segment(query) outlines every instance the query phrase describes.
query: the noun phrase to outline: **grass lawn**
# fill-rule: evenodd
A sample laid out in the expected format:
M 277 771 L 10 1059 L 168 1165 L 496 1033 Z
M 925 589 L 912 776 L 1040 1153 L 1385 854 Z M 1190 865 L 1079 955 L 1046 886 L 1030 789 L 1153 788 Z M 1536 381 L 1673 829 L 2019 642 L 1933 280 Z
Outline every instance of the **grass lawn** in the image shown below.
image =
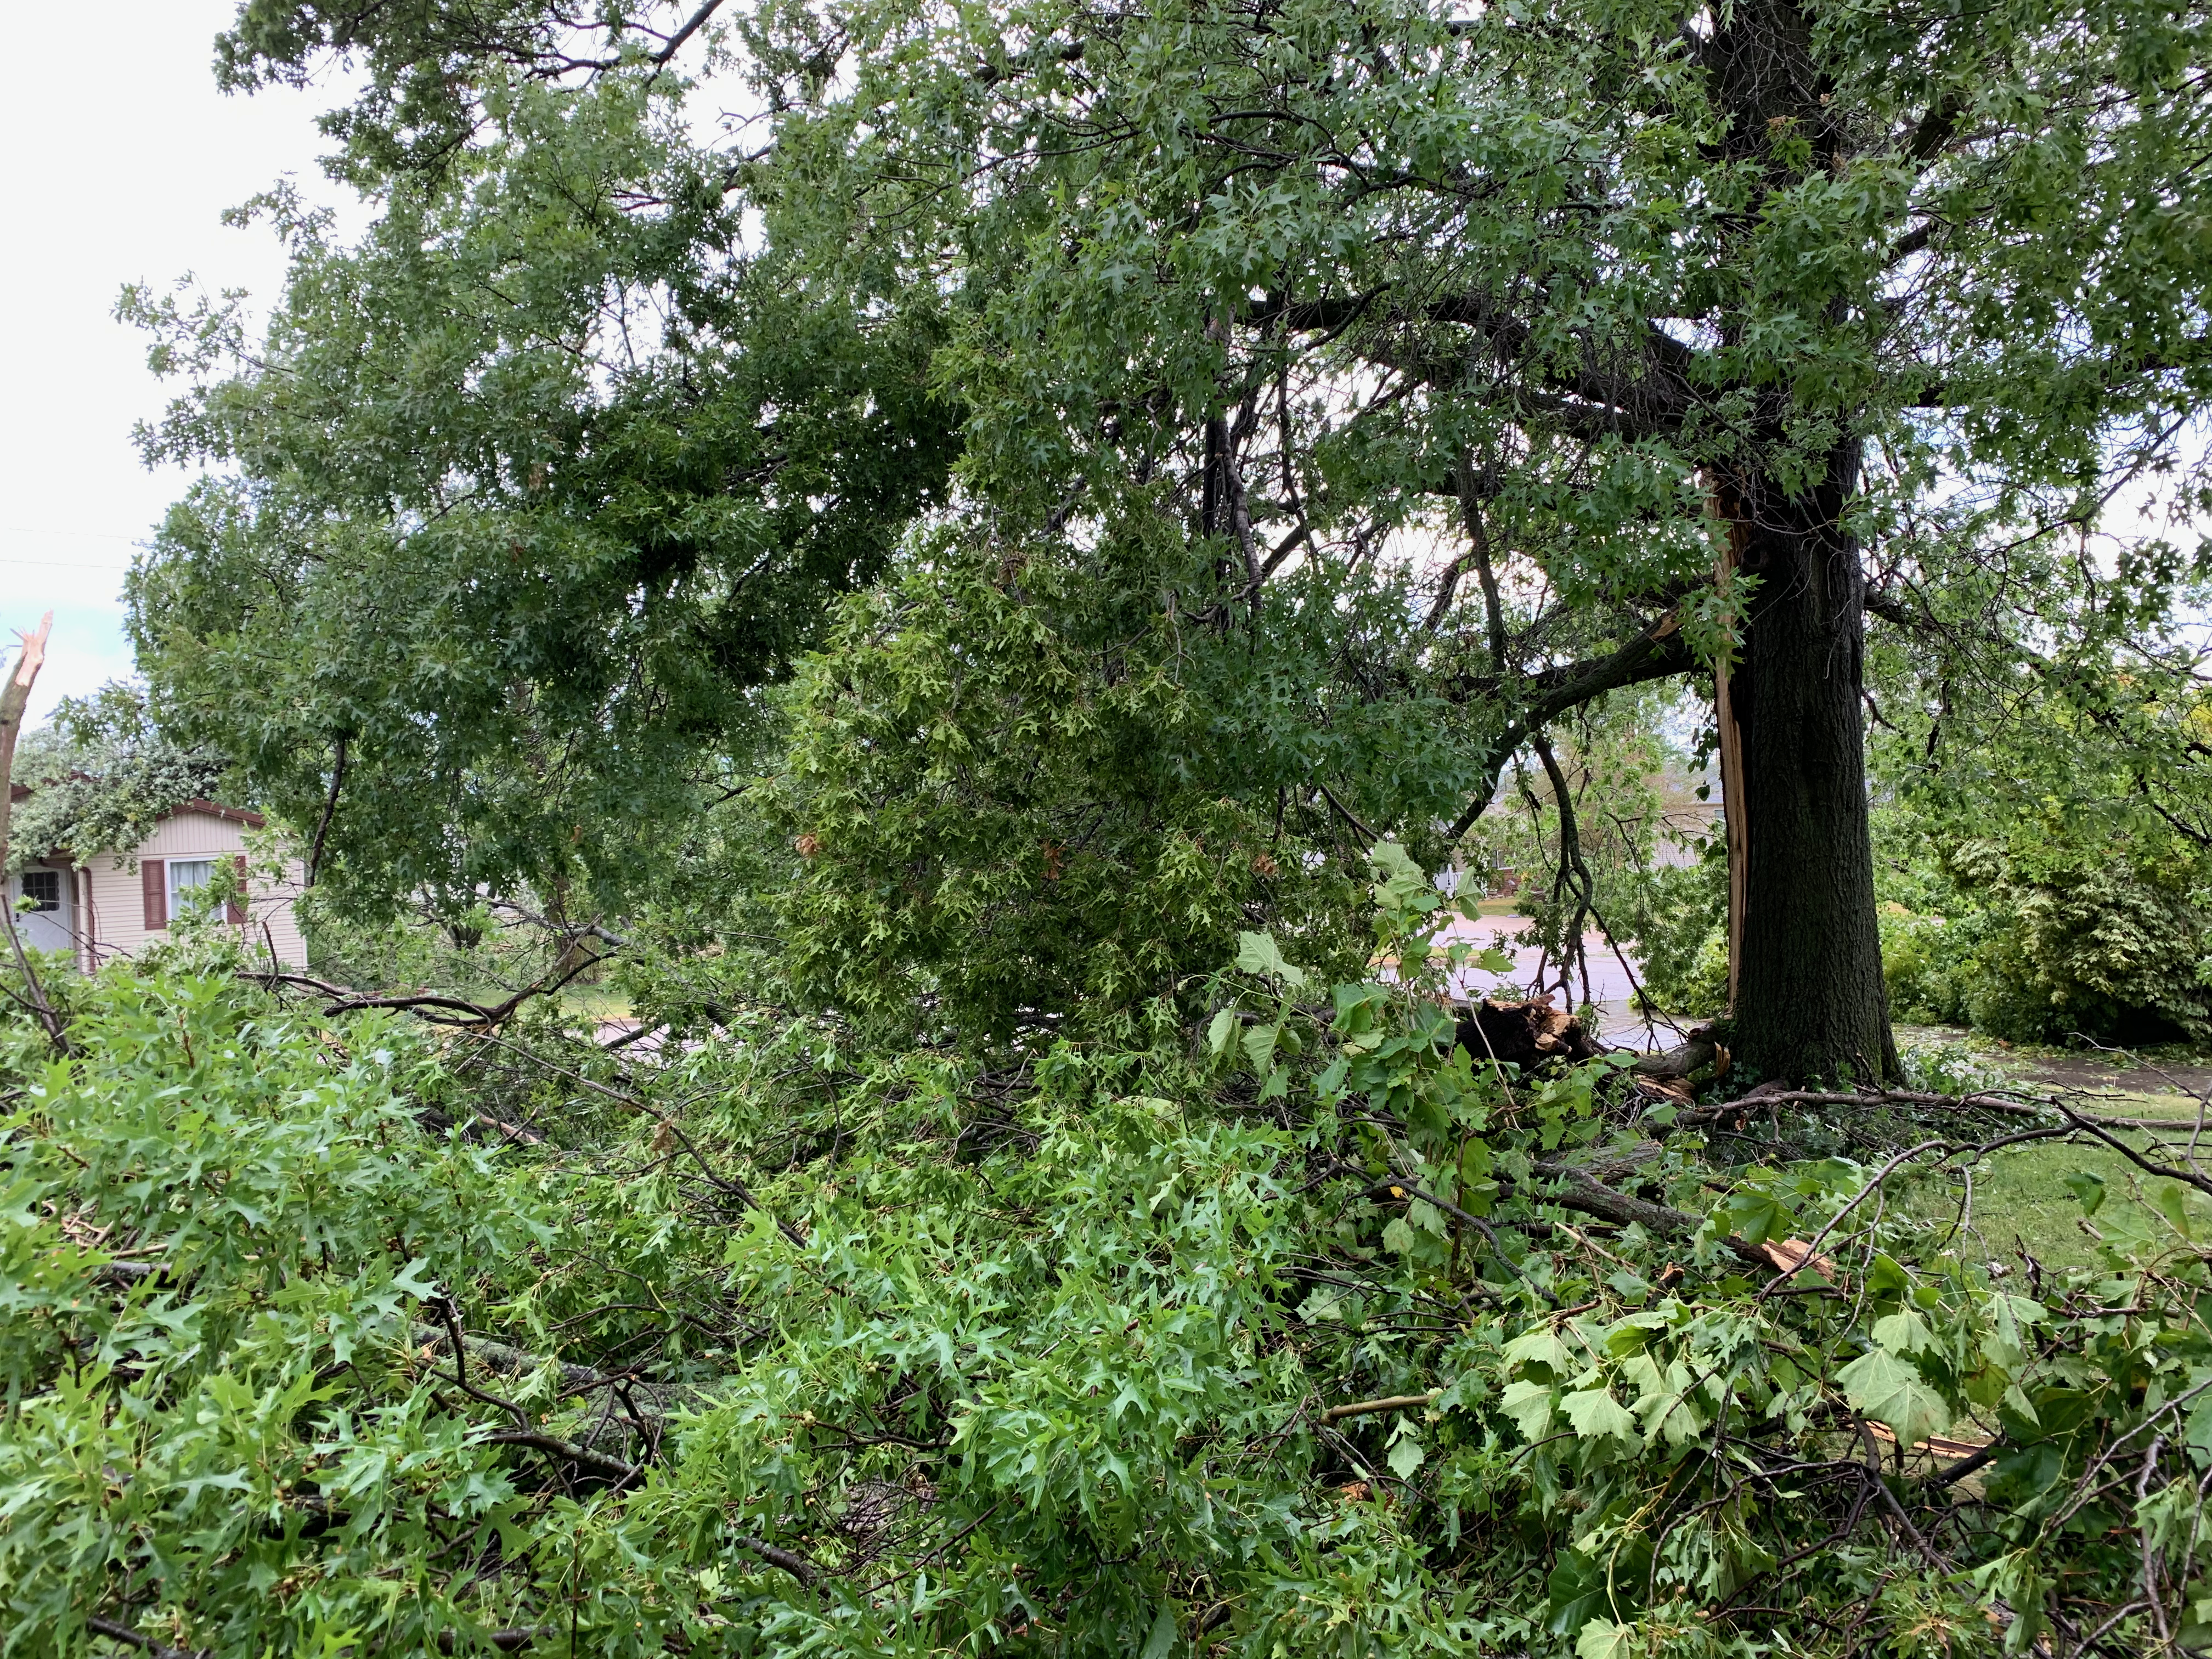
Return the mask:
M 2048 1267 L 2086 1266 L 2097 1261 L 2095 1241 L 2084 1227 L 2160 1230 L 2167 1224 L 2144 1201 L 2160 1188 L 2175 1185 L 2145 1176 L 2118 1152 L 2099 1145 L 2043 1142 L 2007 1149 L 1992 1155 L 1975 1173 L 1971 1228 L 1962 1248 L 1995 1261 L 2015 1261 L 2022 1245 Z M 2185 1138 L 2200 1108 L 2185 1089 L 2203 1089 L 2212 1079 L 2203 1054 L 2174 1052 L 2149 1056 L 2013 1047 L 1968 1032 L 1946 1029 L 1899 1027 L 1899 1047 L 1965 1063 L 1962 1075 L 1929 1079 L 1929 1087 L 1970 1088 L 2001 1080 L 2036 1094 L 2061 1090 L 2083 1112 L 2102 1117 L 2137 1118 L 2173 1122 Z M 1962 1193 L 1959 1184 L 1922 1182 L 1899 1195 L 1914 1212 L 1934 1217 L 1954 1213 Z M 2102 1180 L 2105 1195 L 2097 1214 L 2087 1216 L 2067 1177 L 2085 1174 Z M 2212 1237 L 2212 1201 L 2191 1194 L 2185 1211 L 2197 1237 Z M 2148 1138 L 2143 1132 L 2115 1129 L 2112 1133 L 2147 1152 Z M 2209 1124 L 2202 1151 L 2212 1159 L 2212 1124 Z
M 1994 1261 L 2014 1261 L 2023 1246 L 2048 1268 L 2093 1265 L 2096 1260 L 2094 1240 L 2083 1226 L 2164 1231 L 2169 1224 L 2144 1201 L 2159 1188 L 2177 1186 L 2145 1175 L 2114 1150 L 2101 1146 L 2046 1142 L 2006 1149 L 1993 1155 L 1975 1172 L 1971 1228 L 1964 1249 Z M 1926 1182 L 1909 1188 L 1904 1200 L 1914 1212 L 1931 1218 L 1954 1212 L 1961 1188 Z M 2087 1217 L 2066 1178 L 2082 1173 L 2102 1180 L 2105 1195 L 2096 1215 Z M 2194 1236 L 2212 1238 L 2212 1201 L 2181 1188 Z M 2138 1133 L 2128 1138 L 2141 1148 L 2147 1138 Z M 2208 1133 L 2206 1151 L 2212 1153 L 2212 1133 Z
M 599 1022 L 630 1018 L 634 1011 L 628 997 L 613 987 L 601 985 L 572 984 L 559 993 L 563 1010 L 572 1015 Z

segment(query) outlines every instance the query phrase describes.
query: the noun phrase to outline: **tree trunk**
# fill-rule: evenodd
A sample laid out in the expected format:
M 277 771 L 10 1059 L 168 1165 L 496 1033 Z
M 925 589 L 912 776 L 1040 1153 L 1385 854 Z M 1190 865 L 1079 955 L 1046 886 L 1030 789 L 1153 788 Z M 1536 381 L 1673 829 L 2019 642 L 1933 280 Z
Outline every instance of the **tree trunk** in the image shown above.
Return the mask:
M 1896 1079 L 1898 1066 L 1880 957 L 1865 781 L 1862 718 L 1864 578 L 1857 546 L 1841 522 L 1858 485 L 1859 446 L 1851 439 L 1830 454 L 1823 477 L 1794 498 L 1771 476 L 1755 472 L 1723 478 L 1719 493 L 1738 566 L 1759 582 L 1747 605 L 1741 660 L 1729 677 L 1726 702 L 1741 760 L 1741 789 L 1724 804 L 1742 861 L 1734 1055 L 1756 1078 L 1873 1085 Z

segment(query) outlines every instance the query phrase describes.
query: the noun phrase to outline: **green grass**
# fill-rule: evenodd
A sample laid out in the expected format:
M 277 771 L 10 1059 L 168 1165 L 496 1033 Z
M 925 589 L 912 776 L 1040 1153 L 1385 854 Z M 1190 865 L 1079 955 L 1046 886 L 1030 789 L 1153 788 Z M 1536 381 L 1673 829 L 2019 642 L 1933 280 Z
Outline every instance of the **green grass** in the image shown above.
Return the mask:
M 2015 1261 L 2022 1247 L 2049 1268 L 2089 1266 L 2098 1261 L 2096 1242 L 2083 1224 L 2103 1231 L 2166 1232 L 2170 1224 L 2145 1200 L 2160 1188 L 2174 1185 L 2146 1176 L 2116 1151 L 2097 1145 L 2046 1142 L 2009 1148 L 1994 1154 L 1975 1172 L 1970 1234 L 1962 1247 L 1972 1255 L 1996 1261 Z M 1954 1212 L 1960 1188 L 1924 1181 L 1902 1195 L 1911 1212 L 1934 1218 Z M 2105 1195 L 2097 1213 L 2087 1217 L 2067 1176 L 2088 1174 L 2103 1181 Z M 2185 1200 L 2193 1234 L 2199 1238 L 2212 1237 L 2212 1201 L 2191 1193 Z M 2146 1138 L 2138 1133 L 2130 1138 L 2140 1147 Z
M 2085 1139 L 2081 1142 L 2039 1142 L 1992 1154 L 1975 1173 L 1970 1232 L 1961 1247 L 1974 1255 L 2014 1262 L 2022 1247 L 2048 1267 L 2092 1266 L 2100 1259 L 2091 1231 L 2158 1234 L 2169 1225 L 2145 1200 L 2172 1183 L 2147 1176 L 2118 1152 Z M 2035 1093 L 2069 1090 L 2078 1108 L 2100 1117 L 2142 1118 L 2172 1122 L 2185 1133 L 2199 1106 L 2132 1054 L 2018 1048 L 1972 1033 L 1948 1029 L 1899 1027 L 1899 1047 L 1942 1060 L 1960 1076 L 1934 1079 L 1934 1087 L 1970 1088 L 2001 1079 Z M 1921 1181 L 1899 1194 L 1911 1212 L 1936 1219 L 1954 1213 L 1962 1194 L 1959 1183 Z M 2083 1173 L 2102 1180 L 2105 1195 L 2097 1214 L 2088 1217 L 2066 1178 Z M 2185 1209 L 2197 1237 L 2212 1237 L 2212 1201 L 2191 1194 Z M 2206 1055 L 2176 1051 L 2154 1057 L 2185 1077 L 2202 1078 Z M 2148 1153 L 2149 1137 L 2142 1131 L 2115 1128 L 2112 1133 Z M 2208 1130 L 2203 1151 L 2212 1159 L 2212 1130 Z
M 628 996 L 615 988 L 603 985 L 573 984 L 562 989 L 559 996 L 564 1011 L 574 1016 L 600 1021 L 631 1018 L 634 1010 Z

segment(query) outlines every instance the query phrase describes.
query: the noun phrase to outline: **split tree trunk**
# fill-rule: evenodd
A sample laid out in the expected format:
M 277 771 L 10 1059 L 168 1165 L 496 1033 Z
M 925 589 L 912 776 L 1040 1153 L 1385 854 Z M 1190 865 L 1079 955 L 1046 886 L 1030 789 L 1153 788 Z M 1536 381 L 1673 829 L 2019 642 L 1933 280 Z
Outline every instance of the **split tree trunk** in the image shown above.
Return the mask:
M 1854 440 L 1837 447 L 1816 487 L 1792 499 L 1773 477 L 1753 472 L 1722 479 L 1719 497 L 1738 566 L 1759 581 L 1747 607 L 1741 659 L 1729 678 L 1726 708 L 1742 764 L 1727 801 L 1741 904 L 1730 929 L 1741 949 L 1735 963 L 1735 1058 L 1759 1079 L 1875 1085 L 1895 1079 L 1898 1068 L 1879 951 L 1863 754 L 1863 573 L 1857 546 L 1841 522 L 1858 484 L 1859 447 Z

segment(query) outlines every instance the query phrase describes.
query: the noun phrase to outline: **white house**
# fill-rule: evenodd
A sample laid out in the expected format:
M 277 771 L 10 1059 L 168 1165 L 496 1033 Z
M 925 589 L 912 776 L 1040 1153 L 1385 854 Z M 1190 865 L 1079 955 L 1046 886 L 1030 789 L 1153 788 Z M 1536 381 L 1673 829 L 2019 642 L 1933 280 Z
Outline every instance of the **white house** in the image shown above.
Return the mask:
M 16 915 L 26 944 L 46 951 L 70 951 L 85 972 L 118 957 L 129 957 L 164 935 L 184 896 L 208 883 L 225 860 L 248 874 L 246 901 L 228 906 L 225 921 L 240 930 L 247 945 L 271 952 L 278 962 L 304 969 L 307 955 L 294 909 L 305 882 L 301 861 L 289 860 L 278 879 L 249 870 L 245 836 L 264 823 L 259 814 L 203 799 L 185 802 L 158 822 L 151 834 L 134 849 L 82 855 L 82 862 L 64 850 L 32 861 L 7 884 L 7 899 L 30 898 L 33 908 Z

